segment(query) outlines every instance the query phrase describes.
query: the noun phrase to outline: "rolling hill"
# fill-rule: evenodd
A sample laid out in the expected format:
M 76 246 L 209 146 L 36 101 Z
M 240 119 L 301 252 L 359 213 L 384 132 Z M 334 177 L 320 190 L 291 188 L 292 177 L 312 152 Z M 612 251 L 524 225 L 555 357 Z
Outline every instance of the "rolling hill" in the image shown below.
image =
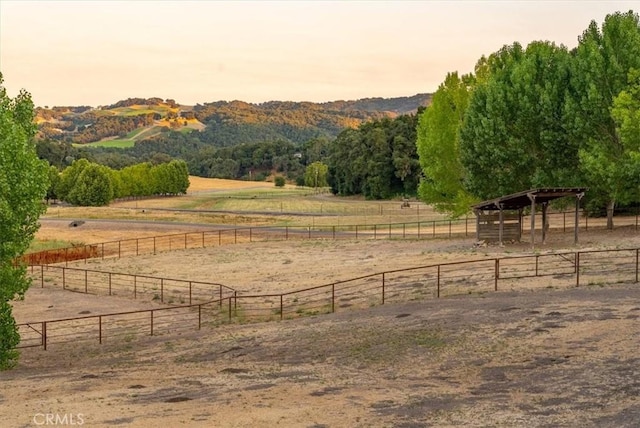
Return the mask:
M 345 128 L 354 128 L 367 121 L 416 112 L 418 108 L 429 105 L 431 94 L 418 94 L 410 97 L 386 98 L 368 98 L 350 101 L 335 101 L 323 103 L 274 101 L 256 104 L 239 101 L 219 101 L 191 106 L 181 105 L 170 99 L 152 98 L 131 98 L 106 106 L 94 107 L 86 106 L 70 107 L 36 108 L 36 119 L 40 138 L 69 142 L 79 145 L 111 147 L 131 147 L 136 143 L 173 130 L 185 133 L 196 131 L 201 141 L 220 147 L 253 142 L 282 140 L 299 144 L 317 137 L 334 137 Z

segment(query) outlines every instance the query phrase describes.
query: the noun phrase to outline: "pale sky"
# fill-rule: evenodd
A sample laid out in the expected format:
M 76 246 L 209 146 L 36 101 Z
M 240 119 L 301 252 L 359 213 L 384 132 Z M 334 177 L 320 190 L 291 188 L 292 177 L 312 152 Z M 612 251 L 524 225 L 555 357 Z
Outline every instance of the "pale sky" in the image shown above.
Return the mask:
M 632 10 L 640 13 L 640 1 L 332 1 L 190 1 L 32 1 L 0 0 L 0 67 L 9 96 L 15 96 L 21 88 L 30 91 L 37 106 L 104 105 L 132 97 L 150 97 L 171 98 L 186 105 L 221 100 L 240 100 L 257 103 L 271 100 L 310 101 L 316 102 L 374 97 L 395 97 L 435 91 L 448 72 L 470 73 L 478 59 L 516 41 L 526 46 L 532 40 L 548 40 L 573 48 L 592 19 L 601 24 L 608 13 Z

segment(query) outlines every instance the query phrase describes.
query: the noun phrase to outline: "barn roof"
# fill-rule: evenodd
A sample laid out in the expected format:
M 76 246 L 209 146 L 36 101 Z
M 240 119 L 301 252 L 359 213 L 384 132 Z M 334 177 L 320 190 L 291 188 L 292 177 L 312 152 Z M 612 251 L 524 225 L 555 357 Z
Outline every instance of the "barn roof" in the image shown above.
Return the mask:
M 531 205 L 531 198 L 535 198 L 535 203 L 544 203 L 556 199 L 568 196 L 575 196 L 584 193 L 588 188 L 582 187 L 577 188 L 536 188 L 496 198 L 482 202 L 473 206 L 474 210 L 478 210 L 495 211 L 500 210 L 500 206 L 504 210 L 517 210 Z

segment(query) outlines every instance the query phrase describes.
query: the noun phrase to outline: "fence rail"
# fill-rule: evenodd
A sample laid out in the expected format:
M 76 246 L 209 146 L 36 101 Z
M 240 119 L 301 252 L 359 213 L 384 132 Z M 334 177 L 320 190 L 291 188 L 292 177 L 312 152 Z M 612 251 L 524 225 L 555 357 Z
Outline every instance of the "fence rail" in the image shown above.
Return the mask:
M 206 292 L 198 298 L 210 298 L 199 303 L 155 309 L 17 324 L 22 340 L 19 347 L 40 347 L 47 349 L 49 345 L 81 341 L 98 342 L 121 340 L 127 342 L 141 336 L 154 336 L 194 330 L 226 323 L 291 319 L 303 316 L 337 312 L 395 302 L 404 302 L 468 294 L 481 294 L 495 291 L 626 283 L 639 283 L 640 248 L 632 248 L 533 255 L 474 260 L 437 264 L 382 272 L 294 291 L 261 295 L 244 295 L 226 286 L 179 280 L 169 280 L 158 278 L 48 266 L 32 267 L 31 274 L 40 279 L 42 287 L 45 283 L 82 292 L 99 291 L 95 294 L 114 294 L 114 284 L 119 284 L 117 290 L 123 294 L 135 297 L 138 284 L 148 280 L 152 291 L 171 294 L 176 286 L 183 295 L 187 283 L 192 301 L 194 284 L 217 287 L 218 296 L 212 299 Z M 121 281 L 115 277 L 130 278 Z
M 221 301 L 230 296 L 235 294 L 236 290 L 220 283 L 196 281 L 101 271 L 50 265 L 30 266 L 28 273 L 33 283 L 43 288 L 55 288 L 87 294 L 98 295 L 118 296 L 136 299 L 147 299 L 170 305 L 175 304 L 186 304 L 190 305 L 217 299 Z
M 62 263 L 99 258 L 118 258 L 153 254 L 169 251 L 212 247 L 231 244 L 272 241 L 325 239 L 416 239 L 466 237 L 473 237 L 476 233 L 476 225 L 475 218 L 467 218 L 458 220 L 435 220 L 416 222 L 361 225 L 307 226 L 296 226 L 274 227 L 269 226 L 223 229 L 175 234 L 115 241 L 50 250 L 27 254 L 22 259 L 27 265 L 41 265 Z M 574 231 L 574 213 L 558 212 L 548 214 L 550 228 L 564 233 Z M 604 227 L 606 219 L 591 219 L 580 216 L 579 227 L 585 230 Z M 639 224 L 638 215 L 625 217 L 616 217 L 617 226 L 631 227 L 638 232 Z M 523 224 L 529 224 L 526 215 L 523 219 Z M 539 231 L 542 222 L 536 222 Z

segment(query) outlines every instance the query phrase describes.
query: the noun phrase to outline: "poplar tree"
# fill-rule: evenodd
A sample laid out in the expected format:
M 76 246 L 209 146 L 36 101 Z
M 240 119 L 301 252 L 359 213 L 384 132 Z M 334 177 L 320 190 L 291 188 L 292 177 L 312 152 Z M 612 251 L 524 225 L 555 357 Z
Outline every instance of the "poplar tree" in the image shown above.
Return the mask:
M 16 262 L 27 250 L 39 226 L 38 218 L 46 209 L 44 202 L 48 187 L 48 164 L 37 157 L 33 140 L 36 130 L 34 123 L 34 108 L 30 94 L 23 90 L 13 99 L 8 96 L 4 87 L 2 75 L 0 73 L 0 371 L 16 365 L 18 354 L 16 347 L 20 340 L 18 329 L 12 311 L 11 300 L 23 297 L 30 284 L 25 265 Z

